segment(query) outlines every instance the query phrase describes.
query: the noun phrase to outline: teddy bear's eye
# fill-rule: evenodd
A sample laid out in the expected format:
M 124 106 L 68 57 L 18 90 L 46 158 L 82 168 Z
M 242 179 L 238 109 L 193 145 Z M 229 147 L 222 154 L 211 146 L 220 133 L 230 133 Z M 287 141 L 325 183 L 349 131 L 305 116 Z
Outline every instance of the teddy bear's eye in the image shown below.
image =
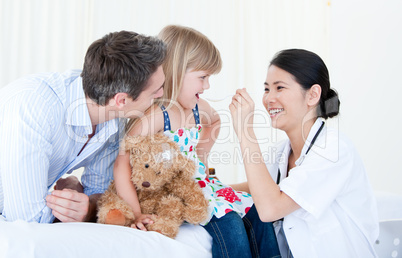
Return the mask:
M 145 164 L 145 168 L 149 168 L 149 164 Z

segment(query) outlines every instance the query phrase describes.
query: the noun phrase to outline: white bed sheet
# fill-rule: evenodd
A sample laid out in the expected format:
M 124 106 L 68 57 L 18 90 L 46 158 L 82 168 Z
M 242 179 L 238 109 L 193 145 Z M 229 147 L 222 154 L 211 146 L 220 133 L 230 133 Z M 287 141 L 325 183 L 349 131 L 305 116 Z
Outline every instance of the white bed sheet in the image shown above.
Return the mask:
M 6 222 L 0 214 L 0 258 L 31 257 L 85 258 L 92 257 L 167 257 L 199 258 L 211 257 L 212 240 L 209 234 L 201 227 L 188 224 L 182 225 L 175 241 L 155 232 L 145 232 L 125 227 L 90 223 L 66 223 L 46 224 L 30 223 L 22 221 Z M 380 221 L 402 218 L 402 195 L 393 194 L 385 192 L 376 192 Z
M 169 238 L 155 232 L 145 232 L 125 227 L 99 224 L 93 223 L 64 223 L 48 224 L 30 223 L 19 220 L 14 222 L 8 222 L 0 220 L 0 257 L 54 257 L 69 258 L 73 257 L 77 258 L 100 257 L 186 257 L 198 258 L 211 257 L 211 252 L 212 240 L 209 234 L 200 226 L 185 224 L 181 226 L 179 233 L 175 240 Z

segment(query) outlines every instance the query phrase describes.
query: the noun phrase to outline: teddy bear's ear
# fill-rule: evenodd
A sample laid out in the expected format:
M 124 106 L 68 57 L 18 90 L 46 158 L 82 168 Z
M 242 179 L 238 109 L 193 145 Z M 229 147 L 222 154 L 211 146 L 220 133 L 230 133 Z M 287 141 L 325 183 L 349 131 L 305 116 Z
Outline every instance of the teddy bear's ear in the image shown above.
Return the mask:
M 152 144 L 162 144 L 167 142 L 168 143 L 177 144 L 173 142 L 172 142 L 169 137 L 165 135 L 162 133 L 158 133 L 150 136 L 150 140 Z
M 145 140 L 146 136 L 126 136 L 122 143 L 121 149 L 124 149 L 125 151 L 129 151 Z

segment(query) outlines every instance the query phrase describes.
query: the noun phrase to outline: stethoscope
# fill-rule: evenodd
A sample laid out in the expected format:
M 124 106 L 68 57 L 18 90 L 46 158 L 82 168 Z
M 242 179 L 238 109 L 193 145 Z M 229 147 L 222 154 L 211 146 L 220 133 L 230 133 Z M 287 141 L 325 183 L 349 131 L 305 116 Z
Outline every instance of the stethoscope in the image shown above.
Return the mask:
M 314 136 L 305 154 L 306 156 L 310 150 L 313 146 L 316 140 L 323 128 L 325 124 L 325 123 L 323 120 L 322 123 L 320 127 Z M 278 167 L 278 172 L 277 177 L 276 184 L 279 184 L 280 183 L 281 173 L 279 168 Z

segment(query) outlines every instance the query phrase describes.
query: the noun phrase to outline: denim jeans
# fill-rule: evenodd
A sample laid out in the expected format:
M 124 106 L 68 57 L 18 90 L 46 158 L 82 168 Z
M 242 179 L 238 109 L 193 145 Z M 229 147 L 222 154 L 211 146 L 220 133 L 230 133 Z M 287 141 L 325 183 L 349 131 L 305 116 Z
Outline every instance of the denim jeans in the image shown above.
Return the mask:
M 232 258 L 239 257 L 243 258 L 254 257 L 260 257 L 267 258 L 280 257 L 280 254 L 275 234 L 272 223 L 265 223 L 260 220 L 254 205 L 252 207 L 243 219 L 235 212 L 230 212 L 218 219 L 214 216 L 208 224 L 204 226 L 204 227 L 213 238 L 212 249 L 212 253 L 213 257 L 228 257 Z

